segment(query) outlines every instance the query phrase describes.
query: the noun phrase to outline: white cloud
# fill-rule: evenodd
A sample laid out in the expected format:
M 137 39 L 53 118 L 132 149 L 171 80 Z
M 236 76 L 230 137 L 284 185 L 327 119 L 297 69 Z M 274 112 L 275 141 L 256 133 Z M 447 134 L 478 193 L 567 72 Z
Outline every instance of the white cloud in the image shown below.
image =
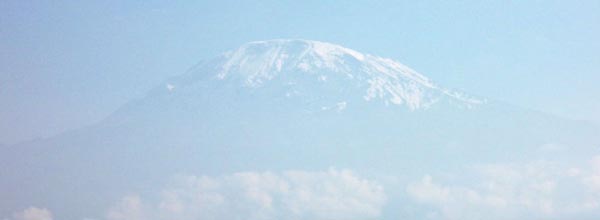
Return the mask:
M 590 165 L 591 171 L 586 175 L 582 178 L 583 183 L 592 191 L 596 193 L 600 193 L 600 156 L 596 156 L 591 160 Z
M 44 209 L 34 207 L 30 207 L 20 212 L 14 214 L 13 216 L 15 220 L 51 220 L 53 219 L 52 214 L 49 210 L 44 208 Z
M 423 202 L 428 203 L 428 202 L 435 203 L 443 203 L 448 201 L 450 193 L 449 189 L 433 183 L 431 175 L 425 175 L 422 180 L 418 183 L 408 184 L 407 191 L 416 198 L 419 202 Z
M 580 219 L 600 215 L 600 157 L 596 157 L 586 166 L 578 168 L 569 167 L 564 168 L 556 164 L 545 162 L 535 162 L 515 164 L 493 164 L 481 165 L 456 175 L 449 175 L 455 178 L 444 184 L 429 175 L 425 175 L 422 180 L 411 183 L 406 187 L 406 191 L 413 200 L 428 207 L 432 212 L 425 214 L 434 219 L 552 219 Z
M 331 169 L 323 172 L 289 171 L 280 173 L 264 172 L 245 172 L 213 177 L 207 176 L 181 176 L 175 179 L 171 185 L 162 191 L 160 201 L 143 206 L 139 197 L 126 197 L 111 209 L 108 215 L 110 220 L 129 219 L 154 219 L 158 220 L 167 219 L 246 219 L 250 220 L 287 219 L 309 219 L 313 220 L 326 219 L 373 219 L 379 217 L 386 199 L 381 185 L 375 182 L 360 178 L 350 171 Z
M 339 112 L 344 111 L 342 110 L 346 109 L 347 105 L 347 102 L 343 101 L 342 102 L 338 102 L 336 105 L 338 113 Z
M 166 89 L 169 91 L 173 91 L 175 88 L 175 86 L 171 84 L 166 83 L 168 84 L 166 84 Z
M 107 220 L 142 220 L 146 219 L 144 215 L 143 207 L 140 198 L 137 196 L 127 196 L 122 198 L 118 203 L 111 207 L 107 214 Z

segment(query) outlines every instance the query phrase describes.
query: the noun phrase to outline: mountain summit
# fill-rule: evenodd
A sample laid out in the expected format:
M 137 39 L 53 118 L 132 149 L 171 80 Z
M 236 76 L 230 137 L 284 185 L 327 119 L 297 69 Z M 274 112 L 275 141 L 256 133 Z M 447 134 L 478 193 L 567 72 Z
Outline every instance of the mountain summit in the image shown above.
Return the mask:
M 214 80 L 218 80 L 236 84 L 243 87 L 254 89 L 266 87 L 279 87 L 284 95 L 308 98 L 321 97 L 339 99 L 350 99 L 359 97 L 366 101 L 380 100 L 387 104 L 405 106 L 412 110 L 425 109 L 439 102 L 448 102 L 463 107 L 469 108 L 484 103 L 485 101 L 439 86 L 423 75 L 400 63 L 391 59 L 365 54 L 334 44 L 316 41 L 289 39 L 276 39 L 278 40 L 258 41 L 247 43 L 236 49 L 225 53 L 210 62 L 203 63 L 189 72 L 184 76 L 176 78 L 167 84 L 167 90 L 172 91 L 179 87 L 187 85 L 198 79 L 207 80 L 204 76 L 208 73 L 208 80 Z

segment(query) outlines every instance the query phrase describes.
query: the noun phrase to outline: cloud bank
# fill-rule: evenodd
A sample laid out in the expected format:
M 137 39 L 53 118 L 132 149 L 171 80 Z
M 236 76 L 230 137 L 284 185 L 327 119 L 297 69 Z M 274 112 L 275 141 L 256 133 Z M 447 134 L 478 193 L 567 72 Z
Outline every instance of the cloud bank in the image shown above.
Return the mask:
M 476 166 L 468 172 L 455 175 L 445 184 L 435 181 L 431 175 L 426 175 L 420 180 L 409 184 L 406 188 L 407 193 L 415 202 L 429 207 L 429 211 L 426 215 L 430 219 L 460 220 L 471 219 L 597 219 L 600 214 L 600 156 L 597 156 L 584 166 L 576 167 L 562 166 L 548 162 L 540 161 L 525 163 L 501 164 L 491 164 Z
M 264 172 L 244 172 L 214 177 L 206 176 L 181 176 L 175 179 L 171 185 L 163 190 L 158 202 L 146 202 L 139 196 L 132 195 L 124 197 L 109 210 L 107 216 L 107 220 L 149 220 L 178 219 L 182 220 L 201 219 L 235 219 L 258 220 L 283 219 L 309 219 L 313 220 L 338 219 L 352 220 L 357 219 L 375 219 L 379 217 L 386 198 L 382 186 L 375 182 L 360 178 L 348 170 L 341 170 L 331 169 L 323 172 L 289 171 L 280 173 Z
M 214 176 L 177 176 L 165 187 L 152 195 L 128 195 L 115 202 L 99 220 L 159 220 L 176 219 L 180 220 L 215 219 L 225 220 L 242 219 L 247 220 L 304 219 L 317 220 L 400 219 L 409 215 L 411 219 L 473 220 L 478 219 L 496 220 L 505 219 L 561 219 L 596 220 L 600 214 L 600 155 L 578 165 L 543 161 L 475 165 L 456 173 L 445 173 L 441 175 L 424 175 L 420 180 L 387 184 L 386 188 L 392 189 L 398 187 L 407 193 L 387 198 L 382 185 L 375 181 L 359 177 L 349 170 L 330 169 L 325 171 L 245 172 Z M 32 207 L 16 213 L 9 220 L 53 220 L 50 210 Z M 389 216 L 388 209 L 402 210 L 406 207 L 415 207 L 395 216 Z M 390 202 L 386 209 L 386 216 L 381 214 L 388 199 L 401 199 L 403 203 Z

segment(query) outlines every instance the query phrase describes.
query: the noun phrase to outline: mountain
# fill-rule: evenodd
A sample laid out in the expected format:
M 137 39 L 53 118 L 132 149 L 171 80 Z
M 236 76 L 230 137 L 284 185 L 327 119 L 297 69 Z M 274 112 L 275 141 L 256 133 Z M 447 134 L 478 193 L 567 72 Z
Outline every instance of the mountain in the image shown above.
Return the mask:
M 393 60 L 363 53 L 329 43 L 303 40 L 270 40 L 249 43 L 195 66 L 182 75 L 169 79 L 149 92 L 145 97 L 129 102 L 100 123 L 53 137 L 2 148 L 0 167 L 0 206 L 0 216 L 32 203 L 47 204 L 66 218 L 79 219 L 97 211 L 97 207 L 107 207 L 116 198 L 129 192 L 145 192 L 157 189 L 168 176 L 180 173 L 213 174 L 252 170 L 321 169 L 333 166 L 371 172 L 391 172 L 411 176 L 421 175 L 425 170 L 459 168 L 467 162 L 502 160 L 517 161 L 525 158 L 556 157 L 572 160 L 597 151 L 593 145 L 599 142 L 599 129 L 593 125 L 564 119 L 455 91 L 437 84 L 423 75 Z M 569 155 L 539 149 L 548 143 L 569 146 Z

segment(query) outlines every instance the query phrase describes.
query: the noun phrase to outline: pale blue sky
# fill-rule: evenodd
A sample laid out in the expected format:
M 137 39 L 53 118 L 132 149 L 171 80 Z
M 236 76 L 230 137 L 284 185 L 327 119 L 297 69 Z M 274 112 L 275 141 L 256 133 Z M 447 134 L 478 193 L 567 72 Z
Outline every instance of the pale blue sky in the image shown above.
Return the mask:
M 253 2 L 227 1 L 200 2 L 192 1 L 41 1 L 3 0 L 0 6 L 0 143 L 11 143 L 39 136 L 48 136 L 98 121 L 132 98 L 139 97 L 166 78 L 181 73 L 194 64 L 249 41 L 278 38 L 300 38 L 332 42 L 360 51 L 398 60 L 445 86 L 464 90 L 470 93 L 575 119 L 600 121 L 600 29 L 600 1 L 498 1 L 494 2 L 472 1 L 451 2 L 409 1 L 267 1 Z

